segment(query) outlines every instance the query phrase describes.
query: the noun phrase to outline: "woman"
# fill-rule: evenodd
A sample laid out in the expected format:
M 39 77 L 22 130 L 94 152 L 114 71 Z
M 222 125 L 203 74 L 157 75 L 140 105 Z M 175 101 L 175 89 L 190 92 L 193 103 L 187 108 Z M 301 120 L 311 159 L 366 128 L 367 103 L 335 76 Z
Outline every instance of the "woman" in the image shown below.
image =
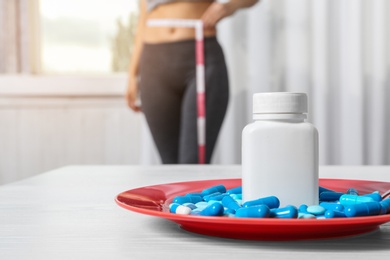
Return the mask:
M 141 111 L 141 107 L 137 102 L 137 96 L 140 91 L 142 111 L 145 115 L 155 143 L 164 164 L 189 164 L 198 162 L 196 98 L 195 41 L 195 32 L 194 28 L 166 27 L 148 27 L 146 22 L 150 19 L 202 19 L 204 26 L 204 34 L 206 101 L 206 163 L 210 163 L 212 154 L 227 108 L 229 94 L 228 77 L 223 52 L 216 38 L 216 24 L 222 19 L 233 14 L 236 10 L 254 5 L 259 0 L 232 0 L 228 1 L 198 0 L 141 0 L 140 13 L 135 44 L 130 63 L 128 87 L 126 97 L 129 107 L 136 112 Z

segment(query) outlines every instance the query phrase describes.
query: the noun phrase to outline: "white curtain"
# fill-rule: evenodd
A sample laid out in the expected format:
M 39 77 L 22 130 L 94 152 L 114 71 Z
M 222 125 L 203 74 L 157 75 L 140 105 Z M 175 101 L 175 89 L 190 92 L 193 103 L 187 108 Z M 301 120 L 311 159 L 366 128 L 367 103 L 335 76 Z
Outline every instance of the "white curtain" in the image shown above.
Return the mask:
M 28 17 L 29 9 L 28 0 L 0 0 L 0 73 L 25 73 L 30 71 L 29 64 L 29 54 L 28 52 L 29 48 Z
M 318 128 L 320 135 L 320 164 L 355 165 L 373 165 L 390 164 L 390 48 L 390 1 L 386 0 L 263 0 L 249 10 L 241 11 L 221 23 L 219 30 L 219 39 L 224 48 L 229 68 L 231 87 L 231 96 L 228 113 L 219 140 L 213 162 L 219 164 L 241 163 L 241 131 L 246 124 L 252 121 L 251 116 L 252 94 L 258 92 L 282 91 L 307 92 L 309 99 L 309 120 Z M 158 163 L 156 153 L 147 148 L 144 152 L 144 163 Z M 149 138 L 145 128 L 145 139 Z M 153 146 L 149 139 L 148 146 Z

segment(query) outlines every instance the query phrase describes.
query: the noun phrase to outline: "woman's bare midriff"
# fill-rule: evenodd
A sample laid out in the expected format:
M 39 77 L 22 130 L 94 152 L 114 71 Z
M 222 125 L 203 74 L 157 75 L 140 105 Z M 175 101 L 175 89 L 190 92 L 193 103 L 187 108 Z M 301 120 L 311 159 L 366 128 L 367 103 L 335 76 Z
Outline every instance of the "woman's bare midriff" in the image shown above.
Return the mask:
M 147 14 L 147 20 L 152 19 L 200 19 L 205 11 L 210 6 L 210 2 L 177 2 L 173 3 L 165 4 L 159 6 Z M 157 43 L 177 41 L 191 39 L 195 39 L 195 31 L 193 28 L 171 27 L 148 27 L 146 24 L 144 31 L 144 42 L 149 43 Z M 216 28 L 210 29 L 204 29 L 204 37 L 212 36 L 216 36 Z

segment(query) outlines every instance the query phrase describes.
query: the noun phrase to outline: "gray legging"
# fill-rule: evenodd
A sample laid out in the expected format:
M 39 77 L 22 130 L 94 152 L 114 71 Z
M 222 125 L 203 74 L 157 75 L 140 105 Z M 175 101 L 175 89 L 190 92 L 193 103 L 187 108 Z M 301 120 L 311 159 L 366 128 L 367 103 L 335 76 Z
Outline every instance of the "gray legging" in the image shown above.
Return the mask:
M 194 164 L 198 162 L 197 125 L 196 90 L 195 41 L 185 40 L 177 42 L 150 44 L 144 44 L 140 65 L 140 85 L 142 108 L 159 153 L 164 164 Z M 204 46 L 205 54 L 206 100 L 206 163 L 210 163 L 213 150 L 226 112 L 229 95 L 229 88 L 227 70 L 222 49 L 215 37 L 205 38 Z

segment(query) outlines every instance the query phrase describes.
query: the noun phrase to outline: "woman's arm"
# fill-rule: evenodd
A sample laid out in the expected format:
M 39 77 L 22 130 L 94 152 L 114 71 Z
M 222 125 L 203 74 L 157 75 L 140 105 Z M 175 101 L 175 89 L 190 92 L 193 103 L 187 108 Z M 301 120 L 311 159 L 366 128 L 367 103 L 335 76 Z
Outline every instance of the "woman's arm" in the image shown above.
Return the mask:
M 144 31 L 146 20 L 146 0 L 141 0 L 139 17 L 136 31 L 136 35 L 133 49 L 131 58 L 130 60 L 128 76 L 128 82 L 126 96 L 126 100 L 128 105 L 133 111 L 137 112 L 141 110 L 140 106 L 137 104 L 138 84 L 137 82 L 138 78 L 138 73 L 140 58 L 143 46 Z
M 250 7 L 254 5 L 261 0 L 227 0 L 225 1 L 218 1 L 211 4 L 202 17 L 203 22 L 205 28 L 211 28 L 216 26 L 216 25 L 220 20 L 233 14 L 238 10 L 244 8 Z

